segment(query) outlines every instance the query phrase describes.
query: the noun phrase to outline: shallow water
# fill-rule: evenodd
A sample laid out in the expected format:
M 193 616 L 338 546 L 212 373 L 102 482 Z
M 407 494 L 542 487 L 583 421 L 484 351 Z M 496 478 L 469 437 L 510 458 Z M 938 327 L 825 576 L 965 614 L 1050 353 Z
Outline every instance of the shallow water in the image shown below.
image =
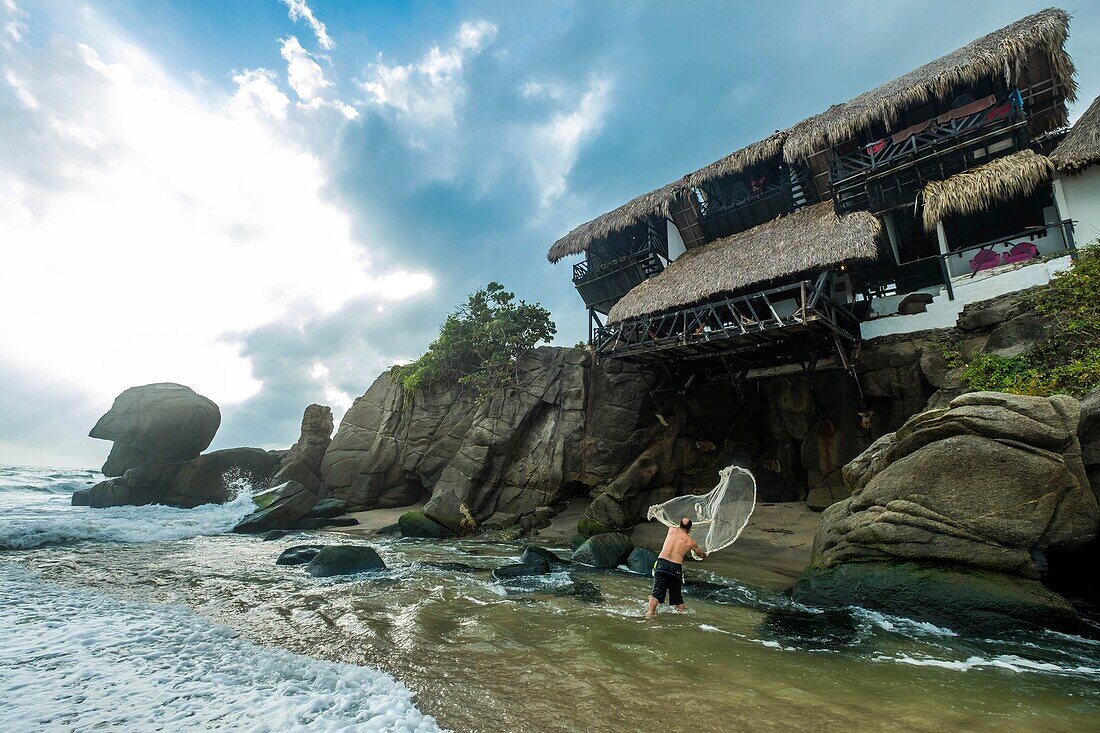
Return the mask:
M 270 729 L 337 729 L 356 715 L 391 715 L 359 729 L 410 729 L 437 724 L 456 731 L 831 730 L 1096 730 L 1100 712 L 1100 642 L 1050 633 L 1003 639 L 965 639 L 946 629 L 862 611 L 820 613 L 791 604 L 780 593 L 692 567 L 687 579 L 689 614 L 662 613 L 651 625 L 639 622 L 649 584 L 640 575 L 573 569 L 506 586 L 491 581 L 488 570 L 518 555 L 521 545 L 387 540 L 374 543 L 391 569 L 383 573 L 313 580 L 300 568 L 273 565 L 283 548 L 312 540 L 353 541 L 334 535 L 300 535 L 272 542 L 224 533 L 248 503 L 183 511 L 156 507 L 98 510 L 67 507 L 69 487 L 6 489 L 0 472 L 0 551 L 0 584 L 18 589 L 15 598 L 37 597 L 19 617 L 24 628 L 49 629 L 16 656 L 23 661 L 64 651 L 87 631 L 89 617 L 111 632 L 87 648 L 122 649 L 106 660 L 89 652 L 79 659 L 91 676 L 24 674 L 18 703 L 0 703 L 0 715 L 78 692 L 91 681 L 145 669 L 131 658 L 161 660 L 155 674 L 199 692 L 174 707 L 179 715 L 194 706 L 192 724 L 214 717 L 224 729 L 254 729 L 245 712 L 271 712 Z M 61 730 L 90 728 L 105 712 L 94 709 L 100 692 L 90 701 L 60 705 L 72 714 Z M 11 700 L 13 674 L 0 660 L 0 700 Z M 210 668 L 225 668 L 227 683 L 217 696 L 209 692 Z M 157 703 L 164 692 L 147 685 L 133 695 Z M 282 708 L 266 702 L 284 690 L 298 690 Z M 387 673 L 415 692 L 415 709 L 399 685 Z M 332 708 L 337 710 L 312 727 L 308 721 Z

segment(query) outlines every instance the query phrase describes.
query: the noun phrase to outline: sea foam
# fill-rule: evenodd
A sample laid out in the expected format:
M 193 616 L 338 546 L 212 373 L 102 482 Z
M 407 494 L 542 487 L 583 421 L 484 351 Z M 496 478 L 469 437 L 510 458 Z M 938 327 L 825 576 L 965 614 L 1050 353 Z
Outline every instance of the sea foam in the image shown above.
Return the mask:
M 411 691 L 389 675 L 363 667 L 322 661 L 242 641 L 231 629 L 202 620 L 184 608 L 131 602 L 92 592 L 49 585 L 22 567 L 0 563 L 0 606 L 5 610 L 0 639 L 0 730 L 89 731 L 93 730 L 250 731 L 439 731 L 435 720 L 416 709 Z

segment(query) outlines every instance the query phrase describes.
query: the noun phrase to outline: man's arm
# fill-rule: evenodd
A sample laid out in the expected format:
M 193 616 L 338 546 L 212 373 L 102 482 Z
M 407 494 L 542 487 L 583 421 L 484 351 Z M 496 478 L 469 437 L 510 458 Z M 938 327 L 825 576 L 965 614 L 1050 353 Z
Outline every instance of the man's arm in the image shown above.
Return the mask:
M 702 559 L 704 559 L 709 555 L 698 545 L 699 544 L 692 539 L 692 550 Z

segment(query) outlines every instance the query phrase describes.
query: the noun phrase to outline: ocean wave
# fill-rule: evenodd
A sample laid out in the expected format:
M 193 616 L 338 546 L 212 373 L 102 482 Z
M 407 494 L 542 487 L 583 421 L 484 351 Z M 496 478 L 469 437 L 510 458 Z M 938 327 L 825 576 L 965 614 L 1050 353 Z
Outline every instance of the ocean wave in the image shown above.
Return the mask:
M 19 466 L 0 466 L 0 495 L 24 492 L 32 492 L 48 494 L 70 494 L 77 490 L 87 488 L 104 477 L 96 470 Z
M 55 508 L 41 507 L 34 511 L 23 511 L 0 526 L 0 549 L 18 550 L 83 541 L 135 543 L 186 539 L 198 536 L 229 533 L 238 521 L 255 508 L 249 492 L 242 492 L 234 501 L 223 504 L 209 504 L 190 509 L 180 509 L 158 505 L 130 506 L 96 509 L 64 506 Z
M 903 653 L 893 656 L 879 655 L 874 658 L 875 661 L 886 661 L 917 666 L 928 666 L 960 671 L 967 671 L 980 668 L 993 668 L 1017 672 L 1031 672 L 1092 677 L 1100 677 L 1100 668 L 1081 665 L 1066 665 L 1027 659 L 1013 654 L 1002 654 L 989 657 L 971 656 L 964 660 L 953 660 L 928 657 L 915 657 Z
M 393 677 L 368 668 L 322 661 L 241 641 L 231 629 L 208 622 L 180 607 L 150 605 L 120 600 L 101 594 L 52 586 L 20 566 L 0 565 L 0 606 L 6 610 L 0 634 L 0 730 L 45 729 L 63 731 L 102 729 L 196 731 L 341 731 L 360 730 L 426 733 L 440 730 L 434 719 L 416 709 L 411 692 Z

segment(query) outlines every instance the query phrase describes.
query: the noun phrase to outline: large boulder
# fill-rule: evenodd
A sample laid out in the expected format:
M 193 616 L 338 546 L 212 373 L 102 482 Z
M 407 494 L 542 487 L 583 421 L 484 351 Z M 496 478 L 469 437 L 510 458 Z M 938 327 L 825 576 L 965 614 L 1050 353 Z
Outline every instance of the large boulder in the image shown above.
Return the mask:
M 1077 433 L 1081 410 L 1078 401 L 1065 395 L 1043 398 L 980 392 L 957 396 L 947 407 L 917 414 L 895 432 L 879 439 L 843 470 L 851 496 L 825 510 L 814 544 L 811 566 L 794 591 L 801 602 L 842 603 L 846 589 L 852 592 L 851 603 L 865 603 L 906 614 L 901 593 L 883 593 L 876 602 L 874 595 L 856 594 L 858 571 L 849 566 L 868 563 L 888 566 L 911 561 L 925 577 L 960 569 L 1000 574 L 995 580 L 1006 588 L 1014 583 L 1035 603 L 1047 597 L 1033 590 L 1048 551 L 1081 547 L 1096 535 L 1100 511 L 1086 479 Z M 941 613 L 950 613 L 952 600 L 945 595 L 926 598 Z M 869 572 L 865 575 L 893 583 L 906 573 Z M 986 609 L 991 618 L 1001 601 L 990 595 Z M 1007 607 L 1001 617 L 1008 624 L 1021 615 Z M 1064 611 L 1064 603 L 1051 603 L 1053 618 Z M 953 576 L 938 576 L 938 581 L 951 586 Z
M 242 519 L 232 530 L 237 533 L 262 533 L 271 530 L 296 528 L 299 522 L 307 515 L 317 502 L 316 494 L 297 482 L 288 481 L 257 497 L 260 508 Z
M 127 389 L 116 398 L 110 410 L 102 416 L 89 433 L 90 437 L 113 441 L 115 445 L 101 471 L 108 477 L 121 477 L 128 469 L 152 464 L 186 461 L 198 456 L 212 441 L 220 424 L 220 411 L 214 402 L 183 385 L 172 383 L 157 383 Z
M 329 545 L 321 548 L 308 564 L 306 569 L 309 574 L 315 577 L 326 577 L 372 571 L 385 570 L 386 566 L 383 560 L 372 547 L 363 545 Z
M 333 428 L 333 419 L 330 407 L 312 403 L 304 411 L 299 439 L 283 456 L 277 473 L 272 480 L 273 485 L 293 479 L 315 492 L 319 487 L 321 482 L 321 465 L 326 452 L 330 445 Z
M 600 568 L 614 568 L 626 561 L 633 548 L 632 542 L 627 535 L 618 532 L 594 535 L 584 542 L 573 554 L 572 561 Z
M 627 567 L 633 572 L 649 576 L 653 575 L 654 567 L 659 557 L 657 553 L 647 548 L 639 547 L 635 547 L 628 556 L 626 562 Z
M 1100 387 L 1087 395 L 1081 400 L 1082 416 L 1078 434 L 1082 450 L 1082 460 L 1094 494 L 1100 502 Z

